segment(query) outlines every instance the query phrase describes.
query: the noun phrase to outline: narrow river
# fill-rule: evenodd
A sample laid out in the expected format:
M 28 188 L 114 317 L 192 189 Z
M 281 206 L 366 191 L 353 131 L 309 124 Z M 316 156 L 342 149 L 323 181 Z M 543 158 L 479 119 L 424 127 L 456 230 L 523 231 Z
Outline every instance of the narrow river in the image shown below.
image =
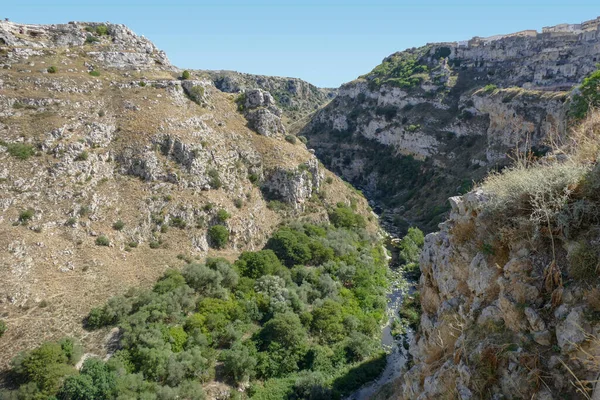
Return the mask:
M 409 357 L 408 351 L 402 343 L 409 343 L 412 339 L 413 334 L 412 330 L 408 329 L 406 334 L 395 338 L 392 333 L 392 323 L 397 318 L 399 309 L 406 291 L 398 282 L 393 282 L 392 292 L 388 294 L 387 312 L 388 320 L 382 331 L 382 345 L 388 353 L 386 367 L 380 376 L 375 380 L 367 384 L 346 398 L 346 400 L 368 400 L 380 389 L 385 385 L 394 381 L 402 375 Z

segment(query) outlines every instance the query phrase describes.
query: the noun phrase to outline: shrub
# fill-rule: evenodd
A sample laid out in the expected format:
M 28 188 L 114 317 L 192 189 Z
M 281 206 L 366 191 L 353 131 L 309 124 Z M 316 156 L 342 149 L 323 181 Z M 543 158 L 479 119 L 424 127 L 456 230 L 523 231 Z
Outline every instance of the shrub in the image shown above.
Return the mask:
M 592 108 L 600 106 L 600 70 L 597 70 L 583 80 L 582 84 L 578 88 L 578 92 L 573 96 L 570 109 L 570 114 L 577 119 L 581 119 L 585 117 L 592 106 Z
M 208 229 L 208 237 L 212 247 L 219 249 L 223 248 L 228 243 L 229 239 L 229 231 L 225 226 L 221 225 L 215 225 Z
M 33 209 L 26 209 L 28 210 L 21 211 L 21 212 L 19 215 L 19 222 L 24 225 L 28 223 L 33 217 L 35 212 L 34 211 Z
M 2 337 L 7 330 L 8 329 L 7 326 L 6 322 L 2 320 L 0 320 L 0 337 Z
M 188 70 L 184 70 L 182 74 L 182 78 L 183 80 L 187 80 L 190 79 L 191 75 L 189 71 Z
M 600 259 L 596 250 L 587 243 L 582 241 L 576 244 L 568 253 L 569 263 L 569 275 L 575 279 L 589 282 L 597 279 L 600 265 Z
M 297 140 L 295 136 L 291 135 L 286 135 L 285 138 L 286 141 L 292 144 L 296 144 Z
M 125 224 L 122 220 L 119 220 L 115 222 L 112 227 L 113 227 L 114 230 L 120 231 L 124 228 Z
M 99 71 L 95 70 L 91 70 L 93 71 L 89 71 L 89 75 L 95 77 L 99 77 L 101 75 Z
M 544 220 L 550 213 L 554 213 L 558 210 L 550 210 L 546 208 L 559 208 L 563 206 L 565 197 L 569 195 L 571 188 L 578 183 L 587 171 L 588 167 L 570 162 L 566 162 L 561 164 L 524 166 L 518 165 L 512 168 L 507 168 L 500 173 L 490 174 L 483 183 L 484 192 L 491 198 L 485 204 L 485 210 L 504 217 L 511 216 L 506 212 L 524 212 L 530 215 L 532 219 L 538 218 L 537 214 L 543 214 Z
M 306 144 L 308 141 L 308 139 L 304 136 L 297 136 L 298 139 L 304 144 Z
M 204 86 L 196 85 L 187 91 L 188 97 L 198 105 L 202 105 L 205 92 Z
M 94 43 L 99 42 L 99 39 L 96 37 L 92 35 L 87 35 L 86 40 L 85 42 L 89 44 L 93 44 Z
M 407 131 L 413 133 L 417 131 L 421 128 L 421 125 L 419 124 L 412 124 L 407 127 Z
M 110 245 L 110 241 L 107 237 L 102 235 L 102 236 L 97 237 L 95 241 L 96 245 L 101 246 L 108 246 Z
M 17 158 L 21 160 L 26 160 L 35 154 L 35 151 L 32 145 L 21 143 L 7 143 L 0 140 L 0 145 L 5 146 L 7 150 L 10 155 Z
M 101 35 L 99 36 L 107 35 L 108 33 L 108 27 L 105 25 L 98 25 L 95 30 L 96 34 Z
M 241 209 L 243 206 L 243 200 L 238 198 L 234 200 L 234 206 L 239 209 Z
M 222 184 L 220 177 L 220 176 L 217 170 L 213 168 L 212 168 L 208 170 L 209 184 L 213 189 L 217 189 L 221 188 Z
M 419 329 L 421 315 L 422 311 L 421 312 L 420 293 L 416 292 L 411 295 L 407 295 L 404 299 L 400 308 L 398 312 L 400 316 L 404 322 L 406 324 L 415 330 Z
M 485 86 L 484 85 L 483 91 L 484 93 L 489 94 L 497 90 L 498 89 L 497 85 L 493 84 L 489 84 Z
M 170 222 L 170 225 L 176 227 L 180 229 L 185 229 L 187 225 L 187 223 L 183 218 L 179 217 L 172 217 L 169 222 Z
M 75 157 L 75 161 L 86 161 L 88 159 L 89 155 L 87 151 L 83 151 Z
M 230 218 L 231 216 L 230 212 L 229 214 L 225 209 L 219 209 L 217 213 L 217 218 L 219 222 L 224 222 Z
M 154 240 L 149 242 L 149 247 L 152 249 L 156 249 L 160 247 L 160 242 L 156 240 Z
M 66 226 L 74 227 L 77 223 L 77 218 L 73 217 L 70 217 L 65 223 Z
M 55 66 L 51 66 L 47 68 L 47 72 L 50 73 L 56 73 L 58 71 L 56 67 Z

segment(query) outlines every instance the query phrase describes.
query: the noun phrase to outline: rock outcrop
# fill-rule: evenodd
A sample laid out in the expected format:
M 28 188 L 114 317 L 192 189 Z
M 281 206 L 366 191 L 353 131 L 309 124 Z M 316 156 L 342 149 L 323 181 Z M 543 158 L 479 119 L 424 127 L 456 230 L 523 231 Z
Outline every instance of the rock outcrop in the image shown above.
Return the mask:
M 479 180 L 491 169 L 505 166 L 516 151 L 544 154 L 550 141 L 565 135 L 569 91 L 595 69 L 600 57 L 600 23 L 599 19 L 581 24 L 546 28 L 540 33 L 533 31 L 489 38 L 475 38 L 466 42 L 438 43 L 393 54 L 371 72 L 341 87 L 336 98 L 313 117 L 300 133 L 309 138 L 309 144 L 326 166 L 359 187 L 384 211 L 388 224 L 400 231 L 413 223 L 431 232 L 444 218 L 447 207 L 442 206 L 446 198 L 469 189 L 471 182 Z
M 422 274 L 418 285 L 423 313 L 419 330 L 410 346 L 414 364 L 398 382 L 398 397 L 405 399 L 428 399 L 451 398 L 469 399 L 490 398 L 526 398 L 557 399 L 563 396 L 580 396 L 581 382 L 594 382 L 598 373 L 598 363 L 600 326 L 594 308 L 596 301 L 589 298 L 599 293 L 590 290 L 587 282 L 572 281 L 564 286 L 555 262 L 562 264 L 562 276 L 566 278 L 565 261 L 557 250 L 558 261 L 553 261 L 552 251 L 539 240 L 515 239 L 516 234 L 507 237 L 496 232 L 508 232 L 508 223 L 491 220 L 485 210 L 489 195 L 479 189 L 463 196 L 449 199 L 452 206 L 449 219 L 439 226 L 441 231 L 427 235 L 420 262 Z M 583 383 L 588 390 L 594 387 Z M 497 241 L 501 236 L 505 242 Z
M 240 93 L 248 90 L 261 89 L 270 92 L 277 106 L 282 109 L 286 123 L 292 124 L 311 114 L 334 97 L 336 93 L 336 89 L 319 88 L 300 79 L 247 74 L 231 71 L 198 71 L 200 75 L 204 75 L 211 79 L 216 87 L 220 90 L 227 93 Z
M 281 119 L 281 110 L 276 106 L 272 95 L 268 92 L 261 89 L 253 89 L 243 93 L 243 103 L 240 107 L 243 109 L 245 118 L 248 120 L 248 126 L 259 134 L 269 137 L 285 135 L 286 131 Z

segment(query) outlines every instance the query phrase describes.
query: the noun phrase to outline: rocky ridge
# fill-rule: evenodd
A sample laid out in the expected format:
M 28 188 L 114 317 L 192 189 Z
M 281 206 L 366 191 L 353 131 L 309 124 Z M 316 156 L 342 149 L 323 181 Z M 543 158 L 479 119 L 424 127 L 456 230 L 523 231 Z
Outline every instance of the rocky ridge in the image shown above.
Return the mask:
M 227 93 L 241 93 L 248 90 L 261 89 L 270 93 L 273 97 L 277 106 L 282 109 L 285 123 L 289 125 L 299 123 L 306 117 L 313 113 L 320 107 L 335 97 L 336 89 L 319 88 L 298 78 L 278 77 L 248 74 L 231 71 L 214 71 L 202 70 L 196 72 L 200 75 L 212 80 L 215 86 L 220 90 Z
M 481 179 L 489 170 L 507 165 L 514 150 L 544 154 L 549 141 L 565 135 L 568 106 L 569 91 L 594 69 L 600 57 L 600 21 L 596 19 L 580 24 L 544 28 L 542 32 L 528 31 L 489 38 L 474 38 L 470 41 L 432 44 L 391 55 L 370 73 L 342 86 L 334 100 L 316 114 L 301 131 L 324 164 L 362 189 L 385 213 L 385 220 L 400 232 L 412 223 L 430 231 L 445 218 L 448 206 L 441 206 L 450 195 L 469 189 L 472 181 Z

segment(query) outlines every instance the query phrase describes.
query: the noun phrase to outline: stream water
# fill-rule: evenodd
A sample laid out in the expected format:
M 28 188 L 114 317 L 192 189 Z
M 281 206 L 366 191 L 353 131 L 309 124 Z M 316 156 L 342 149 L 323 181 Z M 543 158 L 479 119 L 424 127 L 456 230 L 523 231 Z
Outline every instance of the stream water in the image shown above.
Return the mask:
M 413 333 L 409 328 L 406 334 L 395 338 L 392 333 L 392 323 L 396 318 L 406 290 L 399 285 L 395 284 L 392 290 L 388 295 L 387 312 L 388 320 L 382 331 L 382 345 L 388 353 L 386 367 L 380 376 L 375 380 L 368 383 L 346 398 L 346 400 L 365 400 L 369 399 L 381 388 L 385 385 L 394 381 L 400 377 L 408 360 L 408 350 L 403 346 L 403 342 L 411 342 Z

